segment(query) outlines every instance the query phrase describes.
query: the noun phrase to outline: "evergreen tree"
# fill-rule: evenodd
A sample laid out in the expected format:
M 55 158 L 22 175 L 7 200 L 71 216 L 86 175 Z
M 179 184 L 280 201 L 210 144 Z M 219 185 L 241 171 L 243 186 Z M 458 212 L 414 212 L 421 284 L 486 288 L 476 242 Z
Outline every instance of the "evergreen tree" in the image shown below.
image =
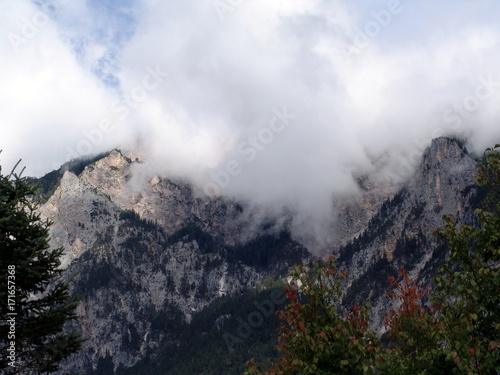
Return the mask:
M 9 175 L 3 175 L 0 168 L 0 330 L 0 372 L 7 374 L 36 374 L 49 373 L 57 370 L 60 361 L 80 349 L 82 341 L 80 334 L 63 332 L 63 327 L 68 321 L 76 318 L 75 311 L 77 301 L 69 295 L 69 284 L 62 281 L 60 263 L 63 248 L 51 249 L 49 243 L 49 232 L 50 222 L 42 220 L 32 200 L 36 189 L 14 171 Z

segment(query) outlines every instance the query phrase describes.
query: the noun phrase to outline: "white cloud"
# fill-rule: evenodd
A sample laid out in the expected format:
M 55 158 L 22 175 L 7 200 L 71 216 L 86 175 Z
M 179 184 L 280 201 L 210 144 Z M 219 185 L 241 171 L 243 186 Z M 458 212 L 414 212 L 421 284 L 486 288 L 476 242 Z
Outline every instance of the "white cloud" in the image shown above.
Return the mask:
M 6 169 L 21 157 L 27 168 L 27 174 L 38 174 L 52 170 L 56 165 L 64 162 L 69 158 L 100 152 L 120 144 L 120 131 L 100 137 L 96 132 L 102 120 L 109 115 L 113 96 L 93 74 L 80 65 L 68 45 L 60 40 L 58 28 L 51 17 L 27 1 L 7 1 L 0 4 L 0 14 L 8 15 L 7 22 L 1 22 L 1 35 L 7 36 L 2 40 L 2 62 L 0 70 L 0 113 L 2 117 L 0 132 L 3 165 Z M 46 22 L 35 24 L 37 14 L 46 16 Z M 12 44 L 14 40 L 23 42 Z M 28 32 L 30 26 L 33 32 Z
M 387 16 L 390 2 L 334 1 L 243 1 L 219 14 L 212 0 L 193 2 L 179 1 L 127 2 L 106 27 L 102 7 L 79 1 L 70 4 L 17 54 L 2 47 L 0 106 L 3 123 L 0 135 L 4 152 L 2 159 L 10 162 L 22 155 L 33 173 L 47 172 L 55 160 L 63 161 L 67 146 L 75 147 L 83 140 L 82 130 L 96 128 L 103 117 L 110 117 L 121 129 L 107 136 L 91 151 L 96 152 L 117 145 L 141 144 L 153 172 L 191 178 L 203 187 L 230 175 L 230 181 L 221 192 L 263 204 L 275 203 L 290 206 L 303 213 L 302 222 L 311 214 L 322 222 L 329 211 L 331 195 L 354 191 L 353 174 L 359 170 L 374 170 L 373 161 L 385 158 L 391 171 L 411 167 L 416 156 L 435 134 L 470 134 L 471 146 L 477 152 L 497 141 L 500 136 L 499 118 L 500 74 L 498 70 L 500 29 L 494 16 L 500 5 L 492 1 L 400 1 L 399 11 L 391 13 L 385 24 L 380 24 L 380 13 Z M 0 24 L 2 35 L 19 28 L 19 20 L 37 9 L 27 1 L 4 1 L 0 13 L 8 16 Z M 169 73 L 139 102 L 133 102 L 126 112 L 116 110 L 141 86 L 150 68 Z M 277 110 L 293 114 L 283 131 L 273 131 L 270 127 Z M 473 98 L 484 79 L 492 81 L 492 95 L 475 103 Z M 102 84 L 107 73 L 117 80 L 116 90 Z M 372 36 L 359 34 L 372 29 Z M 118 34 L 123 26 L 127 36 Z M 130 26 L 124 24 L 130 15 Z

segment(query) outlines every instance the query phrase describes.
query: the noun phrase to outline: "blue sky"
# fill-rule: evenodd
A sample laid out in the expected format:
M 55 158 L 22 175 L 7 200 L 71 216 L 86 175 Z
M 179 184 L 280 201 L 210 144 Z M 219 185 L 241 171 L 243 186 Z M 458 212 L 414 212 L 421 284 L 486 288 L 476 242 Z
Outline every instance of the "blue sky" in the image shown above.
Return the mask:
M 467 137 L 470 148 L 478 152 L 500 140 L 500 68 L 500 25 L 497 20 L 500 9 L 499 1 L 403 0 L 243 0 L 237 4 L 226 0 L 171 1 L 0 0 L 0 143 L 2 167 L 9 168 L 21 157 L 29 175 L 42 175 L 72 158 L 98 153 L 115 147 L 137 150 L 146 161 L 142 173 L 175 176 L 189 179 L 202 188 L 217 182 L 213 178 L 235 160 L 239 171 L 219 192 L 261 203 L 278 202 L 315 212 L 329 206 L 331 195 L 355 191 L 353 174 L 397 172 L 403 181 L 432 137 L 440 134 Z M 287 111 L 293 118 L 283 131 L 268 130 L 277 112 Z

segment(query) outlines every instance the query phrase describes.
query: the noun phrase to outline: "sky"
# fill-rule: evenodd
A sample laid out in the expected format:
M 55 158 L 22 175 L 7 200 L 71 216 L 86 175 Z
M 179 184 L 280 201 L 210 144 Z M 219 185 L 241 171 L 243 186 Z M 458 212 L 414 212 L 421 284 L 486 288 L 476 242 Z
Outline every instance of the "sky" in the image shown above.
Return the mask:
M 145 161 L 136 172 L 140 176 L 158 175 L 186 179 L 196 184 L 201 194 L 222 195 L 264 205 L 287 208 L 302 214 L 300 223 L 319 222 L 329 215 L 333 196 L 356 193 L 355 177 L 369 172 L 389 181 L 404 181 L 418 165 L 421 154 L 435 136 L 448 135 L 467 139 L 468 147 L 476 154 L 500 141 L 500 25 L 497 20 L 500 4 L 497 0 L 203 0 L 31 0 L 0 0 L 0 150 L 0 163 L 5 172 L 21 158 L 27 175 L 41 176 L 69 160 L 118 148 L 140 152 Z

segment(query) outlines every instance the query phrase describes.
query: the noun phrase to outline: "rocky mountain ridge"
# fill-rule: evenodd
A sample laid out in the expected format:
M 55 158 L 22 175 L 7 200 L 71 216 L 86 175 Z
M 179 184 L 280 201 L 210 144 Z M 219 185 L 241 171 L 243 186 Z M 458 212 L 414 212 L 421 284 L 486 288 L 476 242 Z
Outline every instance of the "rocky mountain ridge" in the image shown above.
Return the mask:
M 430 147 L 424 153 L 420 167 L 412 178 L 401 189 L 396 195 L 384 203 L 377 214 L 373 217 L 362 234 L 340 250 L 339 257 L 340 266 L 347 269 L 351 286 L 346 299 L 351 302 L 360 302 L 369 298 L 372 302 L 374 321 L 373 326 L 381 328 L 383 315 L 387 308 L 389 301 L 385 295 L 385 291 L 388 285 L 386 281 L 388 276 L 396 276 L 403 267 L 414 280 L 418 280 L 423 285 L 429 285 L 433 276 L 446 257 L 447 248 L 432 235 L 432 231 L 443 225 L 442 215 L 455 215 L 460 222 L 472 223 L 472 211 L 478 204 L 479 199 L 474 177 L 477 163 L 457 141 L 449 138 L 440 138 L 433 141 Z
M 246 219 L 242 214 L 242 206 L 226 200 L 195 197 L 190 186 L 157 177 L 151 178 L 139 193 L 128 188 L 127 182 L 134 164 L 130 159 L 115 150 L 105 157 L 87 166 L 78 176 L 69 171 L 65 172 L 53 194 L 40 208 L 42 216 L 52 221 L 51 244 L 55 247 L 63 246 L 67 250 L 63 263 L 68 269 L 67 276 L 77 274 L 73 284 L 73 292 L 84 295 L 77 308 L 77 313 L 82 319 L 73 327 L 90 339 L 85 343 L 81 358 L 68 362 L 67 367 L 73 371 L 87 372 L 97 370 L 100 359 L 111 356 L 115 367 L 130 367 L 163 344 L 176 342 L 165 327 L 189 322 L 194 314 L 215 299 L 227 294 L 234 295 L 259 284 L 267 276 L 284 276 L 292 264 L 307 257 L 307 251 L 285 232 L 275 233 L 272 229 L 249 241 L 243 242 L 244 231 L 242 225 Z
M 280 218 L 284 225 L 278 226 L 272 221 L 256 223 L 251 209 L 245 203 L 199 195 L 189 184 L 155 176 L 146 179 L 146 183 L 134 180 L 134 173 L 141 161 L 116 150 L 84 167 L 79 173 L 64 172 L 51 196 L 40 208 L 42 215 L 54 222 L 51 233 L 53 246 L 64 246 L 68 252 L 64 261 L 68 277 L 74 274 L 73 291 L 84 295 L 78 306 L 77 314 L 82 318 L 72 326 L 89 338 L 82 352 L 65 363 L 63 369 L 88 373 L 118 373 L 137 364 L 146 358 L 155 359 L 162 348 L 182 343 L 186 339 L 173 334 L 175 327 L 189 323 L 194 316 L 222 296 L 235 296 L 260 284 L 267 276 L 276 279 L 284 276 L 295 261 L 308 261 L 312 256 L 305 247 L 293 239 L 287 224 L 290 218 Z M 360 192 L 356 199 L 340 199 L 335 202 L 338 214 L 331 229 L 337 234 L 338 244 L 332 250 L 337 255 L 340 267 L 348 269 L 349 285 L 344 303 L 349 304 L 371 298 L 374 309 L 374 327 L 381 327 L 381 317 L 389 305 L 384 293 L 387 288 L 386 277 L 397 273 L 398 268 L 405 267 L 412 277 L 427 284 L 447 251 L 432 237 L 431 230 L 441 226 L 442 214 L 453 214 L 467 222 L 479 196 L 473 182 L 476 162 L 455 139 L 439 138 L 426 150 L 416 174 L 397 192 L 394 185 L 382 184 L 370 176 L 359 178 Z M 105 372 L 102 363 L 106 357 L 109 361 Z

